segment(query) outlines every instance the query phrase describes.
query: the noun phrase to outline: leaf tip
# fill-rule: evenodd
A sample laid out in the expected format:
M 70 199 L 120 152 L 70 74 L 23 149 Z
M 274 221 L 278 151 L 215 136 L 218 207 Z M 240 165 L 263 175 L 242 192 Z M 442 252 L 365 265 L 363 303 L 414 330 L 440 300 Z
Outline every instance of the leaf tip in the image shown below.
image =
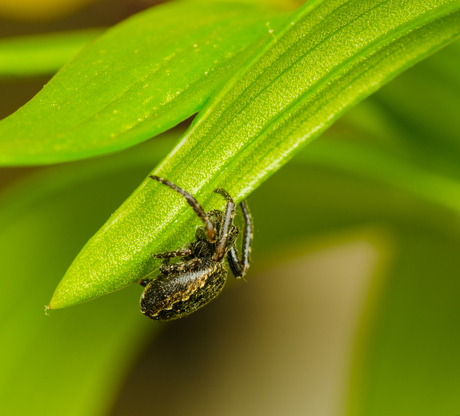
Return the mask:
M 65 302 L 65 298 L 64 301 L 58 292 L 57 294 L 57 290 L 53 295 L 52 298 L 47 306 L 45 306 L 45 314 L 49 314 L 47 312 L 50 310 L 62 309 L 72 305 L 70 303 L 70 305 Z
M 49 303 L 45 308 L 45 312 L 47 315 L 47 311 L 65 308 L 72 305 L 70 305 L 66 304 L 65 299 L 63 301 L 63 297 L 62 297 L 58 287 L 55 291 Z

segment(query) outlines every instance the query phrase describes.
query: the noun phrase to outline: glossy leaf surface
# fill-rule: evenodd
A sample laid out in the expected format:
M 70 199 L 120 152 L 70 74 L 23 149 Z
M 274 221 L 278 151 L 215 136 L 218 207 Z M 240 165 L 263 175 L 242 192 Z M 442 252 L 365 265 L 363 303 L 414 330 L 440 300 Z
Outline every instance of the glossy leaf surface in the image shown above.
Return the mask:
M 258 4 L 180 1 L 152 8 L 130 18 L 110 29 L 65 66 L 32 100 L 13 114 L 0 122 L 0 165 L 47 164 L 85 158 L 126 148 L 156 135 L 176 125 L 201 109 L 209 97 L 243 59 L 242 51 L 268 34 L 270 25 L 275 26 L 286 17 L 278 8 Z
M 460 1 L 433 0 L 429 2 L 413 1 L 409 3 L 355 0 L 351 1 L 310 1 L 304 6 L 262 46 L 253 55 L 230 80 L 207 104 L 177 147 L 154 171 L 183 187 L 196 196 L 206 209 L 220 208 L 224 203 L 211 192 L 215 187 L 223 187 L 239 202 L 295 154 L 301 146 L 316 137 L 343 112 L 406 68 L 452 40 L 460 34 Z M 62 308 L 86 301 L 126 286 L 151 272 L 159 264 L 152 261 L 152 253 L 178 248 L 193 238 L 194 227 L 199 221 L 180 197 L 159 184 L 147 178 L 141 185 L 81 251 L 57 289 L 50 304 L 51 308 Z

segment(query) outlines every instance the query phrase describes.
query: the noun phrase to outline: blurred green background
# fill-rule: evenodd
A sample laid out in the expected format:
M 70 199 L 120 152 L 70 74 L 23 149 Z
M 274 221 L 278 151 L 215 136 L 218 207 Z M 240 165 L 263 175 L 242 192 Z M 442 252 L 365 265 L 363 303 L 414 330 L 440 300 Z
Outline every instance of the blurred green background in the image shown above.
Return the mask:
M 460 337 L 459 220 L 460 198 L 460 42 L 456 42 L 404 73 L 355 108 L 253 193 L 248 200 L 255 222 L 255 236 L 251 269 L 245 283 L 231 280 L 218 300 L 186 319 L 167 324 L 150 322 L 140 314 L 138 304 L 142 288 L 134 286 L 83 305 L 45 315 L 43 308 L 78 251 L 172 147 L 187 126 L 187 122 L 160 137 L 114 155 L 42 168 L 2 168 L 0 175 L 0 336 L 0 395 L 2 414 L 13 415 L 162 415 L 367 415 L 460 415 Z M 111 25 L 156 2 L 138 0 L 86 2 L 42 2 L 39 14 L 18 2 L 0 1 L 0 37 Z M 0 81 L 0 117 L 8 116 L 37 93 L 49 77 Z

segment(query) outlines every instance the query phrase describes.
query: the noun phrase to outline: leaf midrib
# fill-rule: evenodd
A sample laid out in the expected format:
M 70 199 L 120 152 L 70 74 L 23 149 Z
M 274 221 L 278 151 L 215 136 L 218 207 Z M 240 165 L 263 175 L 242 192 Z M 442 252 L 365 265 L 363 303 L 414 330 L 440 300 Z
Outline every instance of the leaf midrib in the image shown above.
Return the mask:
M 238 154 L 245 152 L 250 147 L 256 147 L 266 136 L 266 131 L 276 125 L 281 125 L 290 114 L 283 115 L 300 106 L 299 102 L 303 101 L 305 95 L 317 93 L 319 91 L 333 79 L 341 74 L 346 73 L 356 62 L 362 58 L 370 56 L 381 46 L 387 46 L 401 38 L 401 34 L 405 28 L 412 26 L 416 28 L 422 27 L 427 18 L 420 21 L 408 23 L 403 23 L 396 28 L 381 35 L 372 42 L 365 45 L 360 52 L 350 57 L 343 61 L 332 70 L 328 72 L 327 76 L 323 77 L 300 95 L 294 100 L 283 110 L 283 114 L 278 115 L 260 131 L 256 139 L 250 142 L 246 142 L 243 146 L 238 149 Z M 273 82 L 281 77 L 286 71 L 311 53 L 334 35 L 341 31 L 345 27 L 365 15 L 389 2 L 389 0 L 385 0 L 355 17 L 344 25 L 341 26 L 319 42 L 306 53 L 291 63 L 290 66 L 284 69 L 258 92 L 255 96 L 260 96 Z M 207 142 L 212 144 L 212 140 L 227 126 L 223 125 L 222 127 L 212 130 L 213 134 L 207 135 Z M 281 54 L 278 59 L 285 55 L 293 48 L 301 42 L 301 38 L 296 43 L 292 45 Z M 222 164 L 222 170 L 237 163 L 232 161 Z M 347 2 L 327 17 L 332 20 L 337 13 Z M 228 106 L 221 114 L 221 118 L 232 110 L 232 106 Z M 245 100 L 245 105 L 239 109 L 238 114 L 248 108 L 249 102 Z M 260 80 L 260 77 L 267 74 L 263 71 L 253 82 L 253 84 Z M 191 149 L 191 153 L 199 146 L 204 144 L 198 142 Z M 433 11 L 429 11 L 419 16 L 438 14 Z M 387 42 L 389 37 L 400 34 L 391 41 Z M 212 178 L 207 184 L 208 189 L 214 181 Z M 321 27 L 322 21 L 313 28 Z M 368 68 L 366 72 L 373 68 L 375 65 Z M 271 41 L 270 46 L 277 42 Z M 441 14 L 438 9 L 437 7 L 436 11 Z M 186 135 L 191 135 L 191 131 Z M 359 74 L 358 78 L 363 74 Z M 243 93 L 247 93 L 246 89 Z

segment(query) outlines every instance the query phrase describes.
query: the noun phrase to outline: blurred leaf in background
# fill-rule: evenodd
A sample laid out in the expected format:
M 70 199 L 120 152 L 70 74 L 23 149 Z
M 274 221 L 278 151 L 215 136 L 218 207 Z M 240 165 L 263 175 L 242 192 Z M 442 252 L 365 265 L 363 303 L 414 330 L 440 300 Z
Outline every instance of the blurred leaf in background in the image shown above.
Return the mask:
M 97 1 L 98 0 L 42 0 L 38 1 L 32 0 L 0 0 L 0 17 L 9 19 L 29 21 L 46 20 L 61 18 L 74 12 L 90 3 Z
M 152 327 L 145 319 L 139 319 L 138 303 L 139 291 L 134 287 L 96 305 L 87 304 L 79 313 L 50 317 L 44 314 L 44 303 L 72 259 L 84 243 L 130 191 L 131 187 L 147 172 L 153 158 L 146 149 L 136 149 L 134 154 L 117 155 L 115 159 L 97 160 L 75 166 L 54 167 L 25 177 L 22 183 L 2 195 L 0 237 L 2 273 L 1 331 L 2 335 L 0 383 L 3 412 L 12 415 L 36 414 L 67 415 L 95 415 L 103 413 L 126 370 L 128 363 L 132 361 L 146 337 L 160 327 Z M 156 144 L 155 153 L 162 152 Z M 27 400 L 22 399 L 27 390 Z
M 244 60 L 248 58 L 268 32 L 267 24 L 279 25 L 289 15 L 281 8 L 248 3 L 225 3 L 197 0 L 173 2 L 155 7 L 133 16 L 107 31 L 88 46 L 70 62 L 26 105 L 0 122 L 0 163 L 9 166 L 47 164 L 81 159 L 124 149 L 154 136 L 176 125 L 200 110 L 212 94 Z
M 42 307 L 79 249 L 174 145 L 183 130 L 177 130 L 116 155 L 54 167 L 19 171 L 23 179 L 1 193 L 0 230 L 2 337 L 0 383 L 2 410 L 7 414 L 87 415 L 114 414 L 266 414 L 274 409 L 294 414 L 373 416 L 453 414 L 459 413 L 460 361 L 455 347 L 458 343 L 459 302 L 458 257 L 459 240 L 458 111 L 460 103 L 459 45 L 458 41 L 399 76 L 388 85 L 349 112 L 319 140 L 297 154 L 294 159 L 248 198 L 256 223 L 253 268 L 247 284 L 239 283 L 202 311 L 167 328 L 161 341 L 146 349 L 146 341 L 165 327 L 148 321 L 138 312 L 139 287 L 132 287 L 90 303 L 45 317 Z M 346 249 L 341 259 L 335 271 L 324 262 L 321 270 L 299 262 L 305 255 L 325 252 L 323 247 L 343 247 L 344 242 L 365 245 L 359 256 Z M 274 295 L 283 294 L 279 305 L 273 304 Z M 315 361 L 325 367 L 314 370 Z M 115 403 L 115 395 L 126 379 Z M 144 348 L 141 361 L 134 364 Z
M 42 75 L 52 74 L 58 70 L 87 44 L 103 32 L 103 29 L 87 29 L 57 33 L 9 38 L 0 41 L 0 78 L 36 77 Z

